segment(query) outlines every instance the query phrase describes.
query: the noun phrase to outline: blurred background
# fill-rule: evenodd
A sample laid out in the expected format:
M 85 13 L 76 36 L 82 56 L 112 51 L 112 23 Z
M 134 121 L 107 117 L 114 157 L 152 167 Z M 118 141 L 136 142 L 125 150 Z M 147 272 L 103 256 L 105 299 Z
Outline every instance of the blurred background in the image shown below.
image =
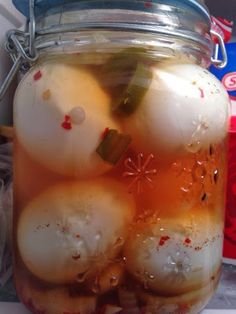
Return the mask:
M 0 55 L 1 59 L 0 66 L 0 84 L 2 83 L 6 75 L 9 71 L 9 69 L 12 65 L 12 63 L 9 56 L 5 50 L 4 46 L 5 38 L 5 34 L 9 29 L 20 28 L 22 27 L 25 21 L 24 17 L 17 11 L 13 5 L 11 0 L 0 0 L 0 23 L 1 27 L 0 36 Z M 0 124 L 11 125 L 12 123 L 12 106 L 8 105 L 12 103 L 15 87 L 14 83 L 9 90 L 1 103 L 0 108 Z
M 236 0 L 205 0 L 205 3 L 208 7 L 212 15 L 217 17 L 218 16 L 225 18 L 229 20 L 233 20 L 234 22 L 234 24 L 236 24 Z M 232 41 L 235 41 L 236 37 L 236 26 L 235 26 L 233 32 L 233 36 Z

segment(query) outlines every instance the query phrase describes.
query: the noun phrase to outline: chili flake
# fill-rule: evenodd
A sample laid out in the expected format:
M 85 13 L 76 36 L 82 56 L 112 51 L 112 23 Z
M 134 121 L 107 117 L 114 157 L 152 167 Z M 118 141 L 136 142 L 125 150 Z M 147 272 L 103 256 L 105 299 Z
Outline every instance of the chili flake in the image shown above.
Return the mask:
M 159 241 L 159 246 L 164 246 L 166 242 L 167 241 L 171 238 L 168 236 L 162 236 Z
M 192 240 L 191 242 L 191 239 L 187 238 L 184 240 L 184 244 L 188 244 L 187 245 L 191 244 Z
M 42 76 L 42 72 L 39 70 L 38 72 L 34 74 L 34 79 L 35 81 L 39 80 Z
M 108 127 L 106 127 L 103 132 L 101 138 L 104 139 L 105 139 L 108 134 L 110 130 Z
M 204 92 L 202 88 L 199 88 L 200 93 L 200 97 L 202 98 L 206 97 L 205 96 Z
M 66 130 L 71 130 L 72 128 L 71 120 L 70 116 L 66 115 L 65 114 L 64 121 L 61 125 L 63 129 L 64 128 Z

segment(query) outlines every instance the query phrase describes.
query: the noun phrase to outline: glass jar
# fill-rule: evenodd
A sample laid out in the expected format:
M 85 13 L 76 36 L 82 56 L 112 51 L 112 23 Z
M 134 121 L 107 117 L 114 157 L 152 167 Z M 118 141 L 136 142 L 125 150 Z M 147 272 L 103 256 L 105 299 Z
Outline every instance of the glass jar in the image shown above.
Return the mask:
M 59 0 L 56 6 L 39 0 L 36 10 L 36 34 L 34 28 L 33 12 L 31 7 L 30 37 L 16 34 L 23 52 L 16 49 L 19 58 L 28 57 L 31 67 L 22 78 L 15 95 L 14 108 L 15 151 L 14 160 L 14 267 L 16 289 L 21 300 L 33 313 L 52 314 L 132 313 L 171 314 L 195 314 L 200 312 L 210 299 L 219 281 L 222 253 L 227 133 L 229 106 L 228 96 L 217 79 L 206 70 L 210 63 L 213 47 L 210 35 L 210 19 L 207 9 L 198 1 L 161 0 L 157 3 L 153 1 L 77 1 L 67 4 Z

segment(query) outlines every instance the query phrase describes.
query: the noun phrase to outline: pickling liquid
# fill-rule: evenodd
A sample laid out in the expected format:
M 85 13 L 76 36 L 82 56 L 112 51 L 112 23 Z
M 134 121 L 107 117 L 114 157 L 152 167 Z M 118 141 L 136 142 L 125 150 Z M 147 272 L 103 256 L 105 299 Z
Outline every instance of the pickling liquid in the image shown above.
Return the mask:
M 180 314 L 199 313 L 207 303 L 215 291 L 220 275 L 223 237 L 225 176 L 226 168 L 226 131 L 217 137 L 217 131 L 208 136 L 208 129 L 212 124 L 208 122 L 206 116 L 204 122 L 192 119 L 190 137 L 184 134 L 188 129 L 181 129 L 181 146 L 174 130 L 172 138 L 163 138 L 164 133 L 168 134 L 172 127 L 167 120 L 165 128 L 160 129 L 160 142 L 153 140 L 152 125 L 145 135 L 146 124 L 135 124 L 133 119 L 145 102 L 152 99 L 147 94 L 155 87 L 150 82 L 150 69 L 159 64 L 145 64 L 145 70 L 110 69 L 109 58 L 95 64 L 80 64 L 77 56 L 64 63 L 53 60 L 42 64 L 27 74 L 19 87 L 15 100 L 14 209 L 14 265 L 15 283 L 19 298 L 33 314 L 104 314 L 123 313 Z M 207 90 L 197 87 L 199 105 L 208 97 Z M 179 101 L 171 86 L 169 97 L 181 107 L 181 100 L 187 97 L 180 95 Z M 125 73 L 120 90 L 115 87 L 119 85 L 117 78 L 112 83 L 112 75 Z M 143 110 L 140 121 L 149 119 Z M 105 71 L 110 71 L 107 81 L 104 77 Z M 198 82 L 194 79 L 190 84 L 195 87 Z M 124 91 L 125 98 L 117 101 Z M 137 131 L 142 130 L 141 140 Z M 164 97 L 160 91 L 160 101 Z

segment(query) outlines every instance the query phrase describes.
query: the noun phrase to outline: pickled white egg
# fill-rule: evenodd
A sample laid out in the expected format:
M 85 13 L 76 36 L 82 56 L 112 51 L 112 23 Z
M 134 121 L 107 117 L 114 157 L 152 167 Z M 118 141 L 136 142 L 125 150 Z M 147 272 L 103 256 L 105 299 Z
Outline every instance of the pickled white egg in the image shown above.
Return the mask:
M 211 220 L 209 216 L 203 214 L 189 219 L 169 219 L 161 220 L 154 224 L 140 224 L 126 241 L 125 252 L 127 270 L 141 283 L 147 288 L 159 294 L 171 296 L 178 295 L 196 290 L 208 284 L 214 276 L 218 273 L 221 263 L 223 231 L 222 225 L 218 224 Z
M 155 314 L 159 312 L 162 313 L 166 313 L 170 314 L 175 313 L 186 313 L 191 314 L 200 313 L 201 311 L 209 301 L 213 295 L 215 287 L 219 281 L 220 275 L 220 271 L 208 284 L 201 288 L 197 290 L 193 290 L 181 295 L 168 297 L 164 296 L 160 296 L 149 293 L 143 289 L 136 292 L 144 307 L 146 312 L 151 314 Z
M 18 139 L 25 149 L 35 160 L 54 172 L 64 175 L 82 177 L 95 176 L 105 172 L 111 167 L 101 159 L 96 150 L 102 139 L 102 135 L 105 129 L 108 128 L 119 130 L 119 127 L 110 114 L 110 99 L 107 95 L 101 88 L 95 78 L 84 68 L 73 65 L 53 62 L 40 66 L 38 70 L 31 70 L 22 80 L 17 90 L 14 103 L 14 119 L 16 134 Z
M 22 258 L 26 266 L 34 275 L 43 280 L 54 283 L 64 283 L 73 281 L 84 282 L 86 278 L 104 269 L 120 251 L 127 235 L 129 224 L 132 219 L 134 211 L 134 205 L 131 196 L 118 184 L 110 180 L 105 181 L 97 180 L 96 182 L 88 181 L 80 183 L 70 182 L 57 185 L 47 191 L 32 201 L 23 211 L 20 217 L 17 231 L 18 247 Z
M 213 144 L 225 138 L 227 130 L 229 109 L 229 100 L 226 92 L 219 81 L 211 74 L 207 71 L 196 65 L 190 64 L 157 64 L 157 66 L 151 68 L 153 75 L 151 83 L 148 90 L 134 113 L 123 120 L 124 124 L 125 132 L 132 136 L 134 146 L 140 151 L 148 151 L 154 153 L 167 153 L 169 152 L 182 153 L 186 151 L 191 152 L 196 152 L 203 148 L 207 148 L 209 144 Z

